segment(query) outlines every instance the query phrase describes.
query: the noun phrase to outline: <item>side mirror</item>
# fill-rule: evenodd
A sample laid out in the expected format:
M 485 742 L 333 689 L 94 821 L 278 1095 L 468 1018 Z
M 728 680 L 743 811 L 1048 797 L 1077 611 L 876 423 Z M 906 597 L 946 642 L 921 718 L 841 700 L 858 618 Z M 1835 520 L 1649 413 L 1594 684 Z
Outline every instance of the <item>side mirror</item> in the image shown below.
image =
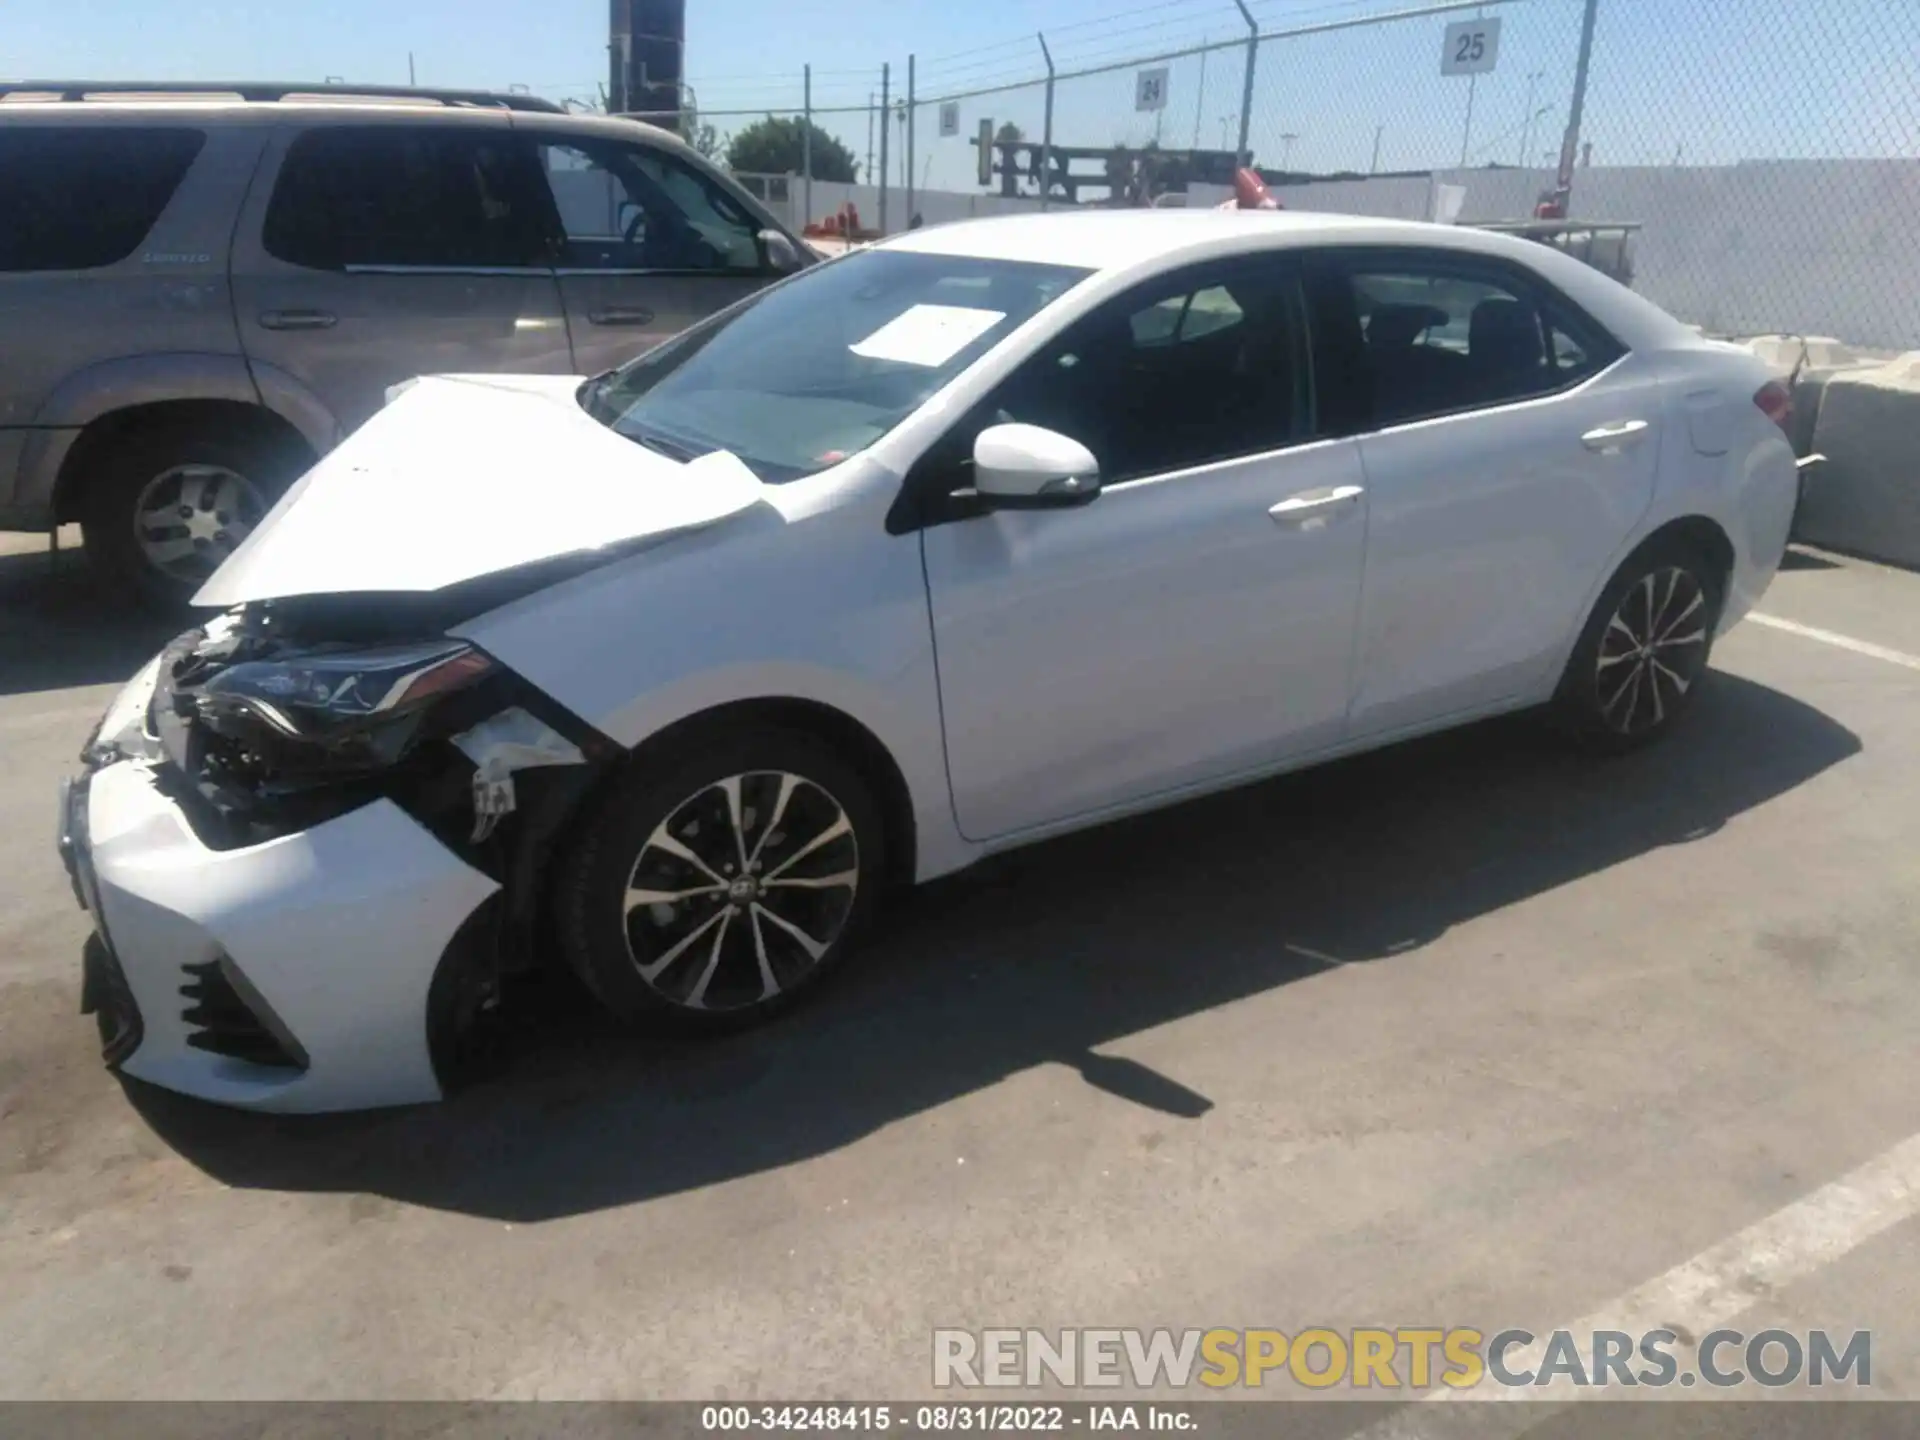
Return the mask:
M 793 241 L 783 232 L 772 229 L 766 229 L 759 232 L 759 239 L 769 268 L 779 275 L 791 274 L 803 268 L 806 262 Z
M 1036 426 L 1015 423 L 990 426 L 979 434 L 973 447 L 974 489 L 993 509 L 1045 509 L 1077 506 L 1092 502 L 1100 493 L 1099 465 L 1090 451 L 1070 437 Z

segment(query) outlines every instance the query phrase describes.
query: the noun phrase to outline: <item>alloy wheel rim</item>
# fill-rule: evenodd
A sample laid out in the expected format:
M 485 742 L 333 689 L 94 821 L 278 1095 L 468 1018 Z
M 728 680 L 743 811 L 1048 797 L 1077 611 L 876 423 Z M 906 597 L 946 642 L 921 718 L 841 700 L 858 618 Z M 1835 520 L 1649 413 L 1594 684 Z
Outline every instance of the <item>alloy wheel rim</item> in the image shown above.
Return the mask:
M 1696 576 L 1682 567 L 1671 566 L 1651 571 L 1627 591 L 1602 634 L 1596 666 L 1596 691 L 1602 721 L 1616 733 L 1630 737 L 1657 726 L 1683 701 L 1704 668 L 1710 619 L 1706 595 Z
M 630 871 L 624 901 L 625 937 L 637 974 L 659 997 L 683 1009 L 720 1012 L 762 1004 L 793 988 L 813 971 L 847 926 L 859 886 L 859 842 L 842 803 L 819 783 L 787 771 L 748 771 L 712 782 L 681 801 L 650 834 Z
M 133 520 L 135 539 L 148 566 L 170 579 L 181 582 L 205 581 L 257 526 L 266 508 L 257 490 L 245 476 L 225 466 L 192 463 L 174 466 L 158 474 L 144 486 L 135 502 Z

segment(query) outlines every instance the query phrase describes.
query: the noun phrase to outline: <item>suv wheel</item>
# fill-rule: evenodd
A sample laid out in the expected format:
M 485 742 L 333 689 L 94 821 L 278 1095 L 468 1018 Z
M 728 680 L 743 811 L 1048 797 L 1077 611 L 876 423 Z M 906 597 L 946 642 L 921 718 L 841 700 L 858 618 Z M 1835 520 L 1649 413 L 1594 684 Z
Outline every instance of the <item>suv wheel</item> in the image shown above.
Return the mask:
M 243 428 L 221 431 L 199 426 L 164 426 L 138 431 L 114 447 L 88 482 L 81 515 L 86 551 L 98 570 L 117 587 L 164 604 L 184 604 L 258 524 L 290 481 L 297 465 L 284 442 Z
M 822 978 L 847 953 L 871 912 L 885 873 L 879 812 L 862 778 L 826 745 L 805 734 L 771 729 L 749 729 L 696 739 L 631 769 L 590 821 L 560 878 L 560 925 L 565 952 L 582 979 L 607 1009 L 620 1019 L 660 1018 L 684 1030 L 730 1029 L 769 1018 Z

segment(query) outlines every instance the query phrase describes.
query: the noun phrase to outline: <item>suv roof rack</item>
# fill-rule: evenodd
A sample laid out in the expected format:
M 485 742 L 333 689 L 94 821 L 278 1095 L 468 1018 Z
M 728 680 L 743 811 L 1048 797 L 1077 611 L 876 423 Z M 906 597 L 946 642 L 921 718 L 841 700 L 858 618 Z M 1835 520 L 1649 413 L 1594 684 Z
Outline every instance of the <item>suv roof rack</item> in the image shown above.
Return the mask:
M 401 86 L 328 83 L 69 81 L 0 81 L 0 102 L 16 97 L 74 102 L 117 96 L 170 96 L 220 98 L 237 97 L 248 102 L 275 102 L 293 98 L 342 99 L 407 99 L 432 101 L 451 106 L 496 108 L 549 113 L 566 113 L 561 104 L 530 94 Z

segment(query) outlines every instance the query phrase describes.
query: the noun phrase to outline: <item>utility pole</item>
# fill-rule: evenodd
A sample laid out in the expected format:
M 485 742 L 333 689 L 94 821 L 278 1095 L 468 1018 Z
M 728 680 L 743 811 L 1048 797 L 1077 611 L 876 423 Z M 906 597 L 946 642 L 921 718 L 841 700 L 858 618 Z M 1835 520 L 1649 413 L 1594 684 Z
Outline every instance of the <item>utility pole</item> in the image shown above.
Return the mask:
M 1256 75 L 1259 34 L 1258 24 L 1244 0 L 1233 0 L 1248 26 L 1247 56 L 1244 75 L 1235 167 L 1249 165 L 1251 161 L 1249 146 L 1250 115 Z
M 1560 153 L 1554 200 L 1562 216 L 1566 215 L 1569 206 L 1575 158 L 1579 152 L 1580 136 L 1598 6 L 1598 0 L 1585 0 L 1573 91 L 1566 129 Z
M 812 201 L 812 138 L 813 132 L 811 82 L 811 63 L 803 65 L 803 97 L 804 113 L 802 139 L 803 209 L 802 229 L 813 222 Z
M 877 211 L 879 229 L 884 236 L 887 232 L 888 170 L 888 119 L 890 115 L 890 64 L 883 61 L 880 103 L 879 144 L 879 187 Z
M 409 87 L 417 85 L 414 53 L 410 51 L 408 56 L 409 74 Z
M 1384 124 L 1376 125 L 1376 129 L 1370 163 L 1369 174 L 1374 174 L 1378 172 L 1381 145 L 1384 128 Z
M 867 111 L 868 124 L 867 129 L 866 162 L 863 172 L 869 184 L 874 183 L 874 114 L 875 96 L 870 90 Z
M 1047 74 L 1045 95 L 1040 174 L 1040 208 L 1043 212 L 1049 208 L 1052 176 L 1052 147 L 1056 69 L 1043 33 L 1037 32 L 1037 38 L 1042 52 Z
M 1202 116 L 1205 97 L 1206 70 L 1209 51 L 1203 47 L 1200 53 L 1199 81 L 1196 92 L 1196 104 L 1192 148 L 1199 149 L 1201 144 L 1201 134 Z

